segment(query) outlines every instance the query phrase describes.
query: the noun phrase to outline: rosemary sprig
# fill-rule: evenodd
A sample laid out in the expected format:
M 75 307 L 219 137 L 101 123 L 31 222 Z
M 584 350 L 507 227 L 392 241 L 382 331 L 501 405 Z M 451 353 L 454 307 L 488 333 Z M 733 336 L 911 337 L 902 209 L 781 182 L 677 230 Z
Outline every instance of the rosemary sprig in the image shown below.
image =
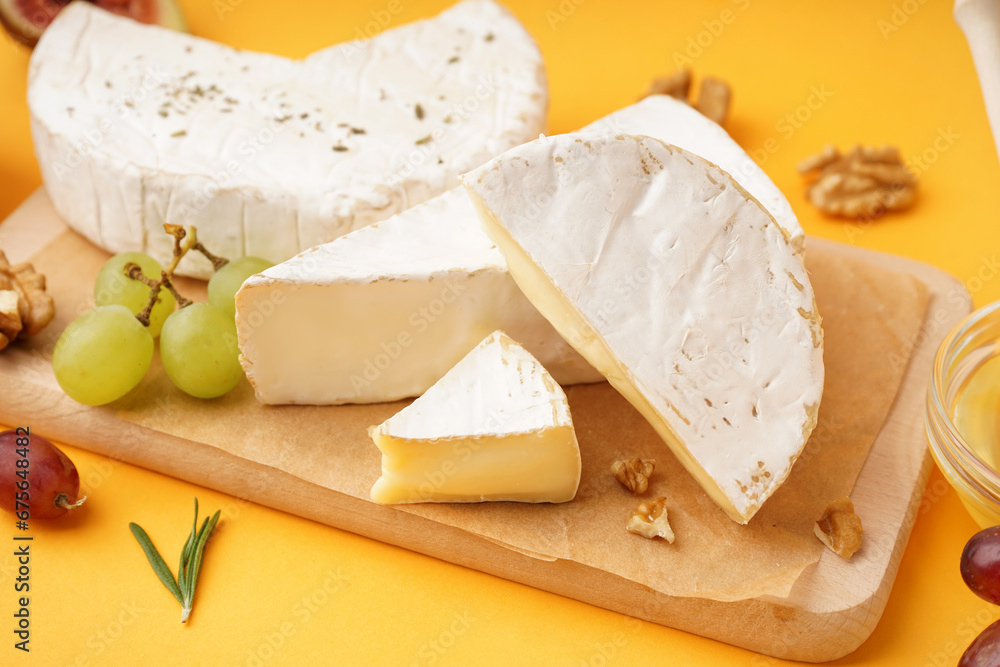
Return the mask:
M 198 502 L 196 497 L 193 527 L 182 550 L 176 580 L 145 531 L 134 522 L 129 524 L 129 528 L 139 543 L 155 573 L 163 584 L 169 590 L 182 606 L 181 623 L 186 622 L 191 612 L 195 592 L 203 560 L 205 547 L 210 536 L 215 527 L 220 515 L 219 510 L 210 518 L 205 518 L 199 530 L 198 525 Z

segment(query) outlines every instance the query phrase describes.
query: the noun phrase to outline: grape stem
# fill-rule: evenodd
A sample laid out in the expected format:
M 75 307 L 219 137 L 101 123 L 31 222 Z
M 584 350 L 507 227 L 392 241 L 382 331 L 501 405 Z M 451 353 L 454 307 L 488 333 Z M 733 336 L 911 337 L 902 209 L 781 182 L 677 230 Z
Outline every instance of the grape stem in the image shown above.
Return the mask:
M 193 302 L 182 295 L 181 295 L 173 284 L 169 276 L 161 273 L 161 280 L 162 286 L 172 293 L 179 307 L 183 308 Z
M 217 271 L 223 266 L 228 263 L 228 259 L 214 255 L 206 249 L 202 243 L 198 242 L 192 248 L 200 252 L 212 263 L 214 271 Z
M 175 269 L 185 254 L 197 244 L 197 232 L 196 227 L 190 226 L 190 235 L 182 225 L 164 224 L 164 229 L 166 233 L 174 237 L 174 245 L 172 261 L 165 271 L 168 276 L 172 276 Z M 187 237 L 187 243 L 182 243 L 186 237 Z
M 230 260 L 212 254 L 197 239 L 197 228 L 191 225 L 188 232 L 182 225 L 164 224 L 165 232 L 174 237 L 173 257 L 170 264 L 161 274 L 159 280 L 154 280 L 144 275 L 137 264 L 130 262 L 122 269 L 128 278 L 140 281 L 150 287 L 150 294 L 146 306 L 136 317 L 145 327 L 149 326 L 151 312 L 158 300 L 159 291 L 164 288 L 170 291 L 176 299 L 179 309 L 194 303 L 180 294 L 172 282 L 172 276 L 182 258 L 191 250 L 196 250 L 206 257 L 213 265 L 213 270 L 218 270 Z
M 53 502 L 57 506 L 68 510 L 74 508 L 78 507 L 83 504 L 87 497 L 84 496 L 74 503 L 70 503 L 66 494 L 58 494 Z
M 172 283 L 169 275 L 164 270 L 159 280 L 154 280 L 144 275 L 140 267 L 130 261 L 123 269 L 128 278 L 142 282 L 150 287 L 150 294 L 146 305 L 142 311 L 135 316 L 139 322 L 148 328 L 152 309 L 157 303 L 160 290 L 166 287 L 174 296 L 180 308 L 193 303 L 178 292 Z

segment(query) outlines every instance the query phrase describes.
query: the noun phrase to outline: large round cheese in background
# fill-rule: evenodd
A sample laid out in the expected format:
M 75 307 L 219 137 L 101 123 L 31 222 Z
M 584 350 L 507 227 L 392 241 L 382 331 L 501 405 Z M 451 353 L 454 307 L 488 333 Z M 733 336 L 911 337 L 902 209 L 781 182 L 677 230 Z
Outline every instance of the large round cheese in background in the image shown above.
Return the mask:
M 33 138 L 45 185 L 58 213 L 78 232 L 109 252 L 144 251 L 165 262 L 171 255 L 172 239 L 163 232 L 163 223 L 197 225 L 199 237 L 213 253 L 230 258 L 253 254 L 276 262 L 392 215 L 459 184 L 456 176 L 544 131 L 547 91 L 542 60 L 534 41 L 512 15 L 491 0 L 465 0 L 436 17 L 383 32 L 370 40 L 343 43 L 298 60 L 237 50 L 207 40 L 118 17 L 81 1 L 67 6 L 49 26 L 31 57 L 28 94 Z M 178 272 L 206 278 L 211 266 L 197 253 L 188 254 Z
M 645 136 L 581 133 L 542 138 L 516 148 L 462 177 L 485 228 L 505 257 L 510 272 L 525 295 L 559 332 L 639 410 L 708 493 L 733 520 L 745 524 L 787 477 L 816 423 L 823 384 L 822 333 L 812 289 L 801 258 L 776 220 L 725 171 L 693 153 Z

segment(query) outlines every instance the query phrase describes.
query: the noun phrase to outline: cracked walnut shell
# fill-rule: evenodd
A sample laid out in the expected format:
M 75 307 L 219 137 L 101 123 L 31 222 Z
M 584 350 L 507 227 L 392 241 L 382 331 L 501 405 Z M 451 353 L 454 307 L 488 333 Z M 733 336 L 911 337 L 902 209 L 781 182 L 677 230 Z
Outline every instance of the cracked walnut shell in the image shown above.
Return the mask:
M 36 272 L 30 263 L 22 263 L 12 266 L 0 250 L 0 351 L 17 337 L 35 334 L 45 327 L 55 316 L 55 308 L 51 296 L 46 293 L 45 278 Z
M 812 179 L 807 188 L 807 197 L 812 204 L 828 214 L 857 219 L 872 219 L 881 217 L 886 211 L 904 209 L 915 200 L 917 178 L 905 165 L 896 147 L 884 146 L 879 148 L 856 146 L 843 156 L 834 146 L 828 146 L 818 154 L 800 162 L 798 169 L 802 175 Z
M 675 537 L 668 520 L 665 497 L 659 497 L 648 502 L 640 503 L 634 513 L 629 519 L 626 527 L 627 531 L 651 539 L 660 537 L 673 544 Z
M 611 466 L 611 471 L 619 482 L 637 496 L 643 493 L 648 489 L 648 479 L 655 467 L 655 459 L 648 459 L 634 458 L 627 460 L 617 460 Z
M 842 557 L 849 558 L 860 548 L 863 531 L 861 520 L 854 511 L 853 503 L 847 496 L 843 496 L 830 503 L 823 516 L 814 526 L 814 533 L 829 548 Z

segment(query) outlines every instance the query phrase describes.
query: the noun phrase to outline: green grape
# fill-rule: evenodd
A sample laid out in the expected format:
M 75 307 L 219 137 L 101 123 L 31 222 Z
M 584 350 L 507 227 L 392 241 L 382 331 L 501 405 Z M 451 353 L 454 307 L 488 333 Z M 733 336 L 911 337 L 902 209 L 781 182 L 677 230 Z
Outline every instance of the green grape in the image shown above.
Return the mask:
M 101 306 L 85 313 L 72 322 L 62 333 L 55 346 L 52 361 L 53 371 L 60 386 L 73 399 L 86 405 L 103 405 L 124 396 L 138 384 L 148 370 L 153 355 L 154 341 L 149 332 L 125 306 L 115 304 Z
M 196 303 L 173 312 L 165 323 L 160 338 L 160 349 L 161 359 L 169 377 L 182 391 L 199 398 L 212 398 L 220 396 L 231 390 L 243 376 L 236 336 L 235 322 L 209 303 Z
M 208 295 L 209 303 L 221 311 L 230 319 L 235 319 L 235 307 L 234 298 L 236 293 L 247 278 L 272 266 L 274 264 L 262 258 L 248 256 L 229 261 L 213 274 L 208 284 Z
M 163 268 L 159 262 L 145 254 L 136 252 L 128 252 L 114 255 L 103 265 L 96 278 L 94 288 L 95 303 L 99 306 L 114 304 L 119 304 L 128 308 L 135 314 L 139 314 L 149 302 L 150 287 L 137 280 L 128 278 L 123 271 L 126 264 L 130 262 L 138 265 L 146 277 L 154 280 L 159 279 Z M 150 315 L 149 332 L 155 338 L 159 335 L 165 320 L 175 309 L 176 299 L 167 289 L 161 289 Z

